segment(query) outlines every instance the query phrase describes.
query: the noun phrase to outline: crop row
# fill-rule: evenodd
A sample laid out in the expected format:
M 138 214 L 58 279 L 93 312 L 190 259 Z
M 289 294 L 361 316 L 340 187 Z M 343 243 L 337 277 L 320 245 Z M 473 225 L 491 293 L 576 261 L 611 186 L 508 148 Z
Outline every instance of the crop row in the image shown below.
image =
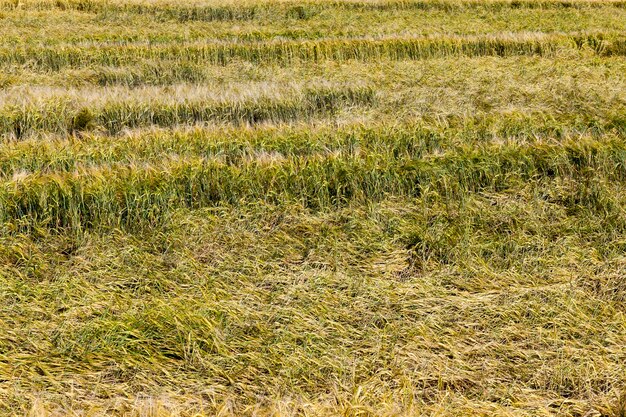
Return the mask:
M 149 15 L 161 20 L 196 21 L 225 21 L 250 20 L 261 17 L 280 16 L 297 19 L 307 19 L 329 9 L 341 9 L 366 11 L 409 10 L 434 10 L 449 11 L 471 9 L 497 10 L 508 9 L 564 9 L 573 8 L 577 9 L 606 7 L 625 8 L 626 2 L 621 0 L 495 0 L 486 1 L 466 0 L 402 0 L 380 1 L 356 1 L 296 2 L 292 1 L 282 2 L 248 3 L 225 5 L 209 5 L 177 3 L 128 3 L 97 0 L 37 0 L 33 1 L 4 0 L 0 2 L 0 10 L 71 10 L 88 13 Z
M 430 154 L 470 146 L 481 146 L 498 141 L 503 137 L 514 137 L 515 143 L 523 144 L 572 141 L 576 139 L 621 137 L 626 134 L 626 121 L 616 118 L 605 120 L 559 120 L 547 121 L 535 114 L 521 117 L 499 115 L 464 120 L 455 126 L 421 122 L 402 125 L 385 123 L 363 125 L 359 124 L 336 127 L 331 124 L 273 127 L 250 128 L 234 127 L 186 128 L 136 131 L 123 136 L 109 136 L 96 133 L 83 133 L 80 138 L 75 136 L 43 139 L 37 136 L 19 141 L 4 143 L 0 150 L 0 178 L 7 179 L 33 172 L 58 172 L 78 170 L 88 166 L 123 164 L 153 164 L 161 160 L 194 157 L 219 160 L 227 165 L 238 165 L 254 160 L 263 161 L 282 160 L 286 158 L 334 154 L 340 156 L 374 155 L 386 159 L 418 159 Z
M 352 61 L 349 66 L 339 62 L 327 61 L 314 64 L 306 63 L 283 66 L 272 64 L 252 66 L 245 62 L 232 62 L 224 66 L 211 65 L 181 60 L 146 60 L 139 63 L 116 67 L 101 65 L 79 68 L 64 68 L 54 72 L 30 70 L 20 66 L 10 66 L 0 70 L 0 96 L 5 96 L 19 90 L 26 90 L 26 96 L 32 96 L 31 90 L 57 90 L 61 96 L 65 90 L 91 90 L 91 96 L 100 86 L 104 90 L 126 88 L 129 95 L 144 89 L 167 88 L 180 85 L 207 86 L 215 93 L 218 89 L 251 84 L 250 77 L 256 82 L 280 86 L 295 84 L 343 84 L 347 80 L 356 80 L 368 84 L 376 84 L 378 90 L 391 91 L 398 88 L 397 93 L 407 93 L 408 88 L 420 88 L 420 96 L 436 96 L 436 91 L 430 87 L 449 86 L 445 89 L 453 94 L 456 85 L 463 82 L 465 91 L 470 91 L 482 83 L 488 90 L 500 84 L 493 94 L 507 101 L 524 88 L 534 89 L 538 93 L 528 98 L 540 104 L 574 89 L 589 91 L 572 99 L 590 104 L 599 98 L 604 100 L 624 91 L 622 74 L 626 71 L 626 62 L 618 56 L 599 59 L 595 54 L 584 53 L 558 54 L 558 59 L 534 56 L 519 56 L 502 59 L 495 57 L 443 57 L 430 60 L 409 60 L 397 61 L 386 59 L 371 61 Z M 579 77 L 584 72 L 584 83 L 572 84 L 567 82 L 568 77 Z M 13 94 L 15 101 L 22 101 L 18 94 Z M 0 97 L 0 107 L 8 101 Z M 101 96 L 109 96 L 108 91 L 103 91 Z M 551 90 L 558 94 L 547 93 Z
M 97 65 L 120 66 L 148 60 L 178 60 L 186 62 L 219 65 L 224 65 L 234 60 L 241 60 L 254 63 L 276 63 L 286 65 L 294 62 L 345 61 L 354 60 L 367 61 L 384 59 L 397 60 L 412 60 L 451 56 L 496 56 L 500 57 L 526 55 L 549 56 L 560 50 L 567 49 L 575 51 L 585 47 L 602 56 L 626 55 L 626 39 L 599 35 L 544 35 L 530 35 L 526 34 L 497 37 L 454 37 L 363 39 L 333 39 L 313 41 L 233 42 L 220 42 L 201 44 L 97 46 L 70 46 L 38 47 L 34 46 L 4 47 L 0 49 L 0 64 L 25 66 L 33 69 L 57 71 L 66 67 L 79 68 Z
M 214 41 L 235 42 L 260 42 L 276 40 L 316 40 L 365 38 L 372 36 L 381 39 L 400 35 L 404 38 L 458 34 L 489 35 L 532 33 L 560 34 L 601 33 L 618 36 L 626 32 L 626 8 L 619 9 L 606 7 L 593 9 L 533 10 L 526 9 L 514 10 L 509 9 L 484 11 L 470 9 L 444 12 L 437 10 L 422 11 L 408 10 L 380 11 L 358 10 L 320 10 L 319 14 L 305 21 L 297 21 L 281 18 L 281 12 L 271 12 L 265 17 L 234 25 L 230 22 L 182 22 L 174 20 L 163 21 L 149 15 L 92 15 L 75 11 L 69 12 L 55 11 L 45 12 L 28 10 L 13 14 L 2 11 L 3 24 L 3 35 L 0 39 L 0 47 L 16 47 L 20 45 L 47 46 L 103 46 L 173 44 Z
M 626 181 L 626 146 L 622 139 L 610 138 L 580 139 L 558 143 L 527 146 L 513 143 L 463 147 L 417 159 L 409 155 L 344 154 L 330 153 L 247 161 L 237 165 L 228 164 L 217 158 L 191 157 L 164 160 L 151 164 L 115 164 L 104 166 L 86 166 L 71 172 L 33 173 L 0 182 L 0 221 L 44 225 L 49 227 L 74 228 L 105 226 L 128 227 L 162 221 L 170 213 L 181 208 L 194 208 L 259 200 L 274 203 L 297 201 L 314 210 L 333 207 L 351 202 L 375 201 L 392 195 L 413 196 L 420 195 L 425 187 L 450 197 L 461 198 L 467 193 L 516 189 L 544 181 L 574 180 L 583 186 L 589 182 Z M 588 204 L 577 200 L 571 204 Z
M 6 106 L 0 110 L 0 135 L 17 139 L 40 133 L 73 134 L 96 129 L 103 130 L 113 135 L 125 129 L 155 126 L 164 127 L 199 124 L 209 122 L 218 123 L 255 124 L 266 122 L 289 122 L 319 116 L 334 115 L 341 107 L 372 104 L 375 99 L 375 92 L 370 87 L 350 87 L 340 88 L 322 87 L 295 91 L 291 94 L 276 98 L 262 95 L 257 97 L 244 97 L 240 99 L 196 99 L 176 101 L 156 101 L 148 104 L 144 101 L 128 99 L 123 101 L 115 100 L 109 101 L 98 107 L 86 107 L 78 108 L 73 102 L 60 99 L 50 99 L 42 103 Z

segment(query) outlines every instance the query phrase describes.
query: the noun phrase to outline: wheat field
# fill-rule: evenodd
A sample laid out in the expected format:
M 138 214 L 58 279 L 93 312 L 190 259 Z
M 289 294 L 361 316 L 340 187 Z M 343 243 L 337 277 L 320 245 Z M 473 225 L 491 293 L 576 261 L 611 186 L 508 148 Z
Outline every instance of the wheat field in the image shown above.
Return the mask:
M 626 417 L 626 1 L 613 0 L 0 0 L 0 415 L 42 417 L 325 416 L 499 416 Z

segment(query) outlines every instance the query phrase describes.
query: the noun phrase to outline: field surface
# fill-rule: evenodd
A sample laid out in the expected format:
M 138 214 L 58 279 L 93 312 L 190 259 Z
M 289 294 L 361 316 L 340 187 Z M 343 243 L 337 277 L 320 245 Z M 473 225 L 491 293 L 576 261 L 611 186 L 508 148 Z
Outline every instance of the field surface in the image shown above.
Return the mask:
M 537 416 L 626 417 L 626 1 L 614 0 L 265 0 L 219 1 L 101 0 L 0 0 L 0 416 L 195 416 Z

